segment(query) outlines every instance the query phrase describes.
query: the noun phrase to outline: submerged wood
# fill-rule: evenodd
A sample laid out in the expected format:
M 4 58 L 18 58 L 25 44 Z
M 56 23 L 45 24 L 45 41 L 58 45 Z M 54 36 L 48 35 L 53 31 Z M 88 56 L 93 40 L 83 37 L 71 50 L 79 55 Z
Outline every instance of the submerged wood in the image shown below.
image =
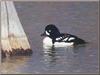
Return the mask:
M 2 51 L 1 49 L 2 57 L 17 55 L 28 55 L 32 54 L 32 50 L 31 49 L 26 35 L 24 31 L 21 23 L 18 16 L 13 3 L 12 1 L 2 1 L 1 4 L 1 43 Z
M 20 49 L 19 48 L 17 49 L 12 49 L 12 51 L 5 50 L 1 49 L 1 55 L 2 53 L 1 57 L 3 58 L 5 57 L 18 56 L 23 56 L 21 55 L 25 56 L 30 55 L 32 54 L 32 50 L 30 49 L 22 49 L 24 48 Z

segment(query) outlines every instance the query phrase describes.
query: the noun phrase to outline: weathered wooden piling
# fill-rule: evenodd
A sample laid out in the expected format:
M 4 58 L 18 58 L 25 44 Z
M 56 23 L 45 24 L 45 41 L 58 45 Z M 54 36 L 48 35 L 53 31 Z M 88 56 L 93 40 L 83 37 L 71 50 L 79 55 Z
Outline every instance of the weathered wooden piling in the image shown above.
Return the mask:
M 6 57 L 16 55 L 28 55 L 32 54 L 32 49 L 31 51 L 30 45 L 28 41 L 27 37 L 24 31 L 21 23 L 17 14 L 16 10 L 12 1 L 2 1 L 1 4 L 1 49 L 2 47 L 1 51 L 2 57 Z

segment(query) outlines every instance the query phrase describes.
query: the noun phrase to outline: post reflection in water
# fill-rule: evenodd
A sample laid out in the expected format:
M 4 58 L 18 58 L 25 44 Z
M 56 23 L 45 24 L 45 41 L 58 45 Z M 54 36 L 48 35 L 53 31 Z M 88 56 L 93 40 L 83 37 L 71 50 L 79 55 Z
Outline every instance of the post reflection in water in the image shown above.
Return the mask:
M 8 58 L 4 58 L 2 61 L 1 65 L 2 69 L 1 70 L 1 74 L 5 73 L 6 74 L 10 74 L 8 73 L 12 74 L 10 73 L 15 74 L 19 73 L 19 71 L 18 71 L 21 67 L 25 66 L 25 65 L 30 58 L 30 56 L 16 56 L 14 57 Z

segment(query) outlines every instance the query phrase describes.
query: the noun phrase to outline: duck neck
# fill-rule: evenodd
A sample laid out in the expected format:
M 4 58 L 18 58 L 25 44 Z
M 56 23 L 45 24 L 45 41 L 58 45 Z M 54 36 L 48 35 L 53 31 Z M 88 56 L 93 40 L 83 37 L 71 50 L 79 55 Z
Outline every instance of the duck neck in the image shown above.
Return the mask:
M 57 34 L 59 33 L 55 34 L 54 34 L 51 36 L 49 37 L 52 38 L 52 42 L 54 45 L 54 43 L 56 39 L 60 34 L 61 33 Z

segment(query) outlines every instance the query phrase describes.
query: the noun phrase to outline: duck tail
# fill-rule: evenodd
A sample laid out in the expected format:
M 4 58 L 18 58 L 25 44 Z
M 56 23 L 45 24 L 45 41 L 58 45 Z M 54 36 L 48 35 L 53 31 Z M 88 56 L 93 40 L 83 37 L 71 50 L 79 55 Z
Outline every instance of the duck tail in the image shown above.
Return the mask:
M 89 43 L 84 40 L 79 38 L 78 38 L 77 39 L 75 42 L 77 44 L 86 44 Z

